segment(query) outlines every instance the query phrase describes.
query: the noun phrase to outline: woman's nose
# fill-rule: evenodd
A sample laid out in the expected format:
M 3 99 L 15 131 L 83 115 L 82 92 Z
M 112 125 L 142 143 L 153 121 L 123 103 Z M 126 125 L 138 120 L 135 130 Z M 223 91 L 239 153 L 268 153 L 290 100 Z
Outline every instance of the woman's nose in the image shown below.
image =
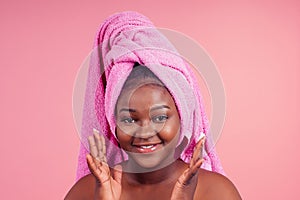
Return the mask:
M 149 138 L 157 134 L 156 130 L 155 129 L 152 124 L 153 123 L 148 123 L 138 127 L 134 135 L 134 137 L 142 138 L 144 139 Z

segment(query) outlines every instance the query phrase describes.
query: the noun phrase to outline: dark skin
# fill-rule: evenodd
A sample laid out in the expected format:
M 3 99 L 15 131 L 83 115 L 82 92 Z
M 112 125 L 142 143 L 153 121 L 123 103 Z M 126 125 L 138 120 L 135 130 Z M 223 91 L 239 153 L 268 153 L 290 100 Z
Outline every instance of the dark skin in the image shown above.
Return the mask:
M 229 199 L 227 200 L 241 199 L 239 194 L 232 182 L 222 175 L 202 169 L 199 169 L 198 177 L 198 181 L 194 197 L 194 199 L 201 199 L 208 200 L 212 199 L 216 200 Z M 174 182 L 167 184 L 163 183 L 159 184 L 153 184 L 137 183 L 136 185 L 128 183 L 126 176 L 124 172 L 122 179 L 122 199 L 163 199 L 170 199 L 171 188 L 173 188 L 175 184 Z M 96 183 L 96 179 L 94 175 L 91 174 L 86 176 L 81 179 L 74 185 L 65 198 L 67 200 L 71 199 L 78 200 L 95 199 L 95 190 L 98 186 Z M 183 169 L 178 170 L 178 172 L 183 171 L 189 167 L 181 161 L 178 162 L 183 163 Z M 180 177 L 176 174 L 173 178 L 178 178 Z
M 117 135 L 121 147 L 129 153 L 129 159 L 112 169 L 106 163 L 106 157 L 105 140 L 96 132 L 89 139 L 91 154 L 87 155 L 87 160 L 89 168 L 92 174 L 86 176 L 81 179 L 74 185 L 65 198 L 74 200 L 85 199 L 192 199 L 228 199 L 232 200 L 241 198 L 238 192 L 232 183 L 224 176 L 200 168 L 203 162 L 202 155 L 202 149 L 204 145 L 204 138 L 197 143 L 191 162 L 188 165 L 179 159 L 173 161 L 175 149 L 178 139 L 178 131 L 180 127 L 180 122 L 178 113 L 174 102 L 168 91 L 164 88 L 152 84 L 148 84 L 136 89 L 136 90 L 123 92 L 118 101 L 117 106 Z M 134 168 L 139 171 L 145 169 L 146 171 L 142 173 L 136 173 L 126 170 Z M 147 160 L 151 155 L 151 163 Z

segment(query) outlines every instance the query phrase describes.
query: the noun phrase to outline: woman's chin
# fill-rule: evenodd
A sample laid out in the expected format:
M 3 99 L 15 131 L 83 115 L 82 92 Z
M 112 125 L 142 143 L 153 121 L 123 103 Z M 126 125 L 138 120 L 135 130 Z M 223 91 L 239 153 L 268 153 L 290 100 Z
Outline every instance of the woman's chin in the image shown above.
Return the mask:
M 162 155 L 158 153 L 129 153 L 128 168 L 126 171 L 131 171 L 129 172 L 136 173 L 151 172 L 157 170 L 158 170 L 167 166 L 174 162 L 176 160 L 173 155 L 171 158 L 170 155 Z

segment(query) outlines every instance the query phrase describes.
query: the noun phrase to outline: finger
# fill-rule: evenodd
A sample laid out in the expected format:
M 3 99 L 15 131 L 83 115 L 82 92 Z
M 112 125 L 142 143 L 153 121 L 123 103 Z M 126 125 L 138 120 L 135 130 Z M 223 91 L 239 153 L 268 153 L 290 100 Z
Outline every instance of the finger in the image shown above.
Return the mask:
M 193 177 L 197 176 L 198 173 L 201 166 L 204 161 L 204 159 L 201 159 L 197 161 L 192 167 L 185 170 L 183 174 L 180 178 L 180 183 L 184 185 L 188 185 L 193 178 Z
M 102 163 L 102 161 L 107 162 L 106 155 L 106 150 L 105 139 L 103 135 L 100 135 L 98 130 L 94 129 L 93 130 L 93 134 L 97 148 L 98 152 L 97 160 L 98 158 Z
M 96 159 L 90 154 L 88 154 L 87 157 L 88 164 L 92 165 L 90 166 L 93 167 L 93 170 L 97 170 L 99 167 L 99 170 L 102 166 L 102 163 L 100 162 Z
M 97 146 L 97 158 L 99 161 L 103 161 L 103 157 L 102 148 L 103 148 L 102 146 L 102 142 L 101 137 L 103 137 L 99 135 L 99 131 L 95 129 L 93 129 L 93 134 L 95 142 L 96 148 Z
M 204 161 L 204 159 L 200 159 L 200 161 L 199 159 L 191 169 L 190 167 L 190 170 L 188 172 L 186 177 L 188 181 L 189 180 L 192 179 L 199 171 L 199 169 Z
M 203 151 L 205 139 L 205 137 L 204 137 L 199 140 L 197 144 L 193 154 L 192 159 L 190 163 L 190 167 L 191 167 L 201 159 L 203 158 Z
M 106 150 L 105 139 L 102 135 L 101 139 L 102 151 L 105 156 L 106 154 Z
M 89 136 L 88 139 L 90 152 L 93 157 L 96 158 L 98 155 L 98 149 L 95 142 L 94 136 Z
M 98 130 L 94 129 L 93 130 L 93 134 L 96 146 L 97 146 L 98 150 L 98 151 L 102 151 L 102 146 L 100 145 L 102 145 L 100 137 Z
M 92 156 L 89 154 L 87 154 L 86 159 L 87 159 L 87 163 L 90 170 L 91 172 L 95 171 L 93 170 L 96 169 L 96 165 L 93 160 Z
M 100 165 L 98 163 L 94 162 L 95 159 L 89 154 L 86 156 L 89 169 L 93 175 L 94 174 L 98 179 L 99 177 L 101 172 Z
M 108 163 L 107 162 L 106 151 L 106 147 L 105 140 L 104 136 L 101 137 L 102 141 L 102 148 L 103 158 L 104 162 Z
M 98 137 L 99 148 L 102 150 L 99 150 L 99 157 L 102 162 L 106 162 L 106 151 L 105 140 L 103 135 L 102 135 Z
M 199 154 L 195 156 L 197 156 L 197 158 L 202 159 L 203 157 L 203 153 L 205 141 L 206 138 L 204 136 L 200 141 L 199 152 L 198 150 Z

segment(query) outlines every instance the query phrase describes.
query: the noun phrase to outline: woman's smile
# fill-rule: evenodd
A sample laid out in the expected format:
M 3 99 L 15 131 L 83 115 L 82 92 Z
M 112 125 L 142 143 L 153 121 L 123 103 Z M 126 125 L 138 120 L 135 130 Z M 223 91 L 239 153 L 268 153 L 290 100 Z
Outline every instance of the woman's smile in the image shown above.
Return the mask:
M 151 153 L 161 148 L 162 148 L 162 143 L 151 144 L 149 143 L 145 143 L 143 144 L 136 144 L 132 145 L 134 146 L 133 150 L 134 150 L 138 153 Z

